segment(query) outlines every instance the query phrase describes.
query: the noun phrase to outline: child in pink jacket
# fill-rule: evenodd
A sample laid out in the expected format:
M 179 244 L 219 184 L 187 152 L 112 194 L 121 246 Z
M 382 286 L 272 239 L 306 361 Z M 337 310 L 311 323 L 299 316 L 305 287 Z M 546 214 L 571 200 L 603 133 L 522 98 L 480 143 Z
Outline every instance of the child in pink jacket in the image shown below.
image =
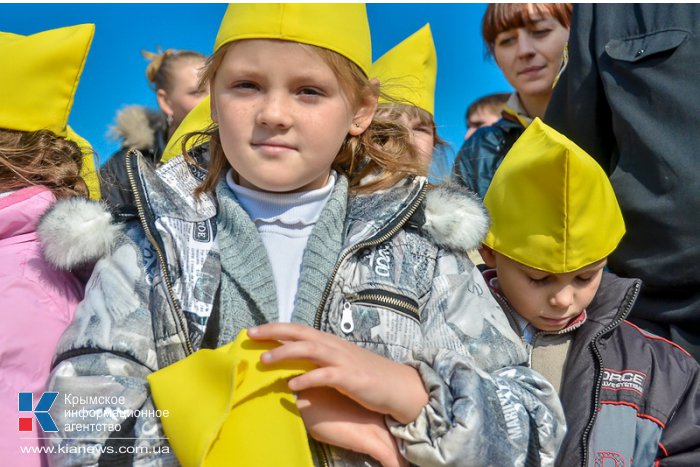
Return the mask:
M 89 263 L 91 254 L 107 245 L 103 236 L 87 231 L 79 238 L 65 236 L 60 229 L 75 220 L 67 217 L 59 224 L 37 226 L 43 213 L 59 199 L 64 198 L 70 203 L 84 203 L 89 191 L 80 173 L 84 157 L 78 144 L 70 139 L 75 135 L 66 124 L 77 85 L 94 32 L 94 25 L 88 24 L 42 32 L 27 37 L 0 31 L 0 89 L 2 93 L 0 117 L 0 464 L 15 467 L 42 465 L 42 457 L 39 450 L 43 434 L 33 411 L 45 390 L 57 341 L 72 319 L 77 305 L 83 296 L 84 284 L 75 274 L 65 269 Z M 92 226 L 96 229 L 111 227 L 109 215 L 97 209 Z

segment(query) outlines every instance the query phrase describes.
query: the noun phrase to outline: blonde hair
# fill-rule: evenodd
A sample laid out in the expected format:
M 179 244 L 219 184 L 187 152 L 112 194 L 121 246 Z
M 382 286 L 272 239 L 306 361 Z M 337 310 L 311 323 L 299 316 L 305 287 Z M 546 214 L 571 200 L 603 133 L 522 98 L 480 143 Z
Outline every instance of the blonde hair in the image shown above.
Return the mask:
M 410 135 L 406 127 L 390 119 L 375 115 L 369 127 L 359 136 L 347 135 L 332 165 L 333 169 L 348 177 L 350 189 L 356 193 L 365 193 L 391 187 L 407 176 L 420 175 L 422 171 L 417 152 L 410 143 Z M 340 83 L 353 108 L 357 108 L 369 95 L 377 96 L 379 92 L 378 86 L 366 76 L 358 66 L 344 56 L 324 48 L 306 44 L 298 44 L 316 52 L 333 71 Z M 207 174 L 203 182 L 195 191 L 195 195 L 213 191 L 218 180 L 229 166 L 221 145 L 218 125 L 214 124 L 200 132 L 189 133 L 183 138 L 182 153 L 187 155 L 186 144 L 191 137 L 210 136 L 210 155 Z M 236 42 L 232 42 L 223 46 L 208 59 L 201 77 L 201 82 L 212 84 L 226 53 Z M 374 175 L 371 181 L 361 184 L 361 180 L 370 174 Z
M 386 102 L 378 104 L 377 113 L 378 116 L 398 123 L 403 115 L 407 116 L 409 120 L 416 119 L 422 124 L 432 127 L 433 135 L 433 153 L 431 157 L 431 163 L 422 174 L 427 176 L 430 172 L 430 167 L 435 164 L 440 166 L 439 172 L 443 173 L 444 169 L 441 165 L 446 165 L 445 152 L 449 146 L 446 141 L 441 138 L 438 133 L 433 116 L 428 112 L 414 105 L 405 103 L 391 102 Z M 408 127 L 407 131 L 412 131 Z
M 205 56 L 199 52 L 186 50 L 182 51 L 172 49 L 168 49 L 162 52 L 156 53 L 143 50 L 142 55 L 150 61 L 146 69 L 146 75 L 149 82 L 154 90 L 164 89 L 166 91 L 171 91 L 174 84 L 174 72 L 175 64 L 181 61 L 196 59 L 197 60 L 206 60 Z
M 0 129 L 0 191 L 12 191 L 36 185 L 45 186 L 51 190 L 57 199 L 75 196 L 89 196 L 88 186 L 80 175 L 83 159 L 83 155 L 77 144 L 58 136 L 49 130 L 43 129 L 38 131 L 30 132 Z

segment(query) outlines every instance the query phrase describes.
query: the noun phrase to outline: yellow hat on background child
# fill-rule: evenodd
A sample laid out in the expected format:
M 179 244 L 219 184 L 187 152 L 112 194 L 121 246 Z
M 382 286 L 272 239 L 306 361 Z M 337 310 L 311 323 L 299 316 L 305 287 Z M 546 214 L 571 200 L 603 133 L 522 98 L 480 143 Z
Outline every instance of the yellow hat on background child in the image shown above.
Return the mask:
M 434 116 L 434 104 L 437 69 L 437 56 L 429 23 L 387 52 L 372 64 L 371 77 L 379 79 L 382 90 L 401 103 L 411 104 L 424 110 Z M 388 102 L 380 96 L 379 103 Z
M 96 155 L 90 143 L 72 129 L 71 125 L 67 125 L 65 138 L 76 143 L 83 155 L 82 164 L 80 174 L 89 189 L 89 196 L 91 199 L 100 200 L 100 184 L 97 170 L 98 164 L 96 159 Z
M 0 128 L 22 131 L 35 131 L 47 129 L 62 137 L 67 136 L 67 122 L 77 87 L 91 44 L 95 28 L 92 23 L 54 29 L 27 36 L 0 32 L 0 114 Z
M 527 266 L 552 273 L 564 273 L 574 271 L 604 258 L 614 251 L 625 232 L 623 217 L 612 187 L 606 174 L 596 161 L 574 143 L 536 118 L 511 148 L 496 172 L 484 199 L 484 203 L 492 219 L 491 228 L 483 243 L 498 252 Z
M 228 6 L 220 27 L 215 43 L 215 51 L 227 43 L 245 39 L 277 39 L 304 43 L 332 50 L 346 57 L 359 66 L 365 74 L 369 74 L 371 63 L 371 39 L 365 4 L 359 3 L 342 3 L 334 4 L 312 3 L 283 3 L 279 4 L 267 3 L 256 4 L 250 3 L 233 3 Z
M 182 153 L 182 143 L 183 137 L 189 133 L 201 131 L 212 125 L 210 105 L 210 97 L 206 96 L 187 114 L 168 141 L 161 157 L 161 162 L 164 163 L 176 156 Z M 188 151 L 194 146 L 198 146 L 209 140 L 208 136 L 203 135 L 200 137 L 193 137 L 188 139 L 186 143 L 186 147 Z

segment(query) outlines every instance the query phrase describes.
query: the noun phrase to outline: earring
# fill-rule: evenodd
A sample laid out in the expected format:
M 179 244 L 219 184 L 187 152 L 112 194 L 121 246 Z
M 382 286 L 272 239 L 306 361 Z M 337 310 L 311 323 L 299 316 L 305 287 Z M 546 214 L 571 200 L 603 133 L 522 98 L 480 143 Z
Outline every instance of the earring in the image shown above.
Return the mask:
M 360 128 L 360 125 L 359 124 L 355 122 L 354 125 L 356 128 Z
M 171 114 L 167 114 L 166 117 L 166 121 L 168 126 L 171 126 L 173 121 L 173 115 Z

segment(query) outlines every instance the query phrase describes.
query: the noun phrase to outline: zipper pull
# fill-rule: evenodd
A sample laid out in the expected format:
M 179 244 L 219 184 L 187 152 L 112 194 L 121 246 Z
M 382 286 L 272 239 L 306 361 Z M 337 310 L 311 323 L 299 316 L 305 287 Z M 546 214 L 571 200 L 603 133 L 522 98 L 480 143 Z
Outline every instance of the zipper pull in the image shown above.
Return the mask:
M 354 328 L 354 322 L 353 320 L 351 306 L 349 302 L 344 302 L 343 309 L 341 319 L 341 327 L 342 331 L 346 334 L 353 332 Z

